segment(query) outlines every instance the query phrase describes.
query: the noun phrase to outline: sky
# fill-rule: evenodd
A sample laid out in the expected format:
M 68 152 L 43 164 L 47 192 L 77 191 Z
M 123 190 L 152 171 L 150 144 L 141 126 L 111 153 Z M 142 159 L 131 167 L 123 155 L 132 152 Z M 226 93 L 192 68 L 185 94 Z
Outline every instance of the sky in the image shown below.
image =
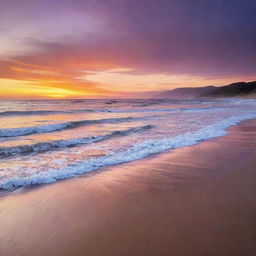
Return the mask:
M 0 98 L 76 98 L 127 97 L 138 94 L 147 95 L 147 92 L 169 90 L 179 87 L 194 87 L 210 85 L 224 85 L 234 82 L 256 80 L 256 0 L 53 0 L 0 0 Z

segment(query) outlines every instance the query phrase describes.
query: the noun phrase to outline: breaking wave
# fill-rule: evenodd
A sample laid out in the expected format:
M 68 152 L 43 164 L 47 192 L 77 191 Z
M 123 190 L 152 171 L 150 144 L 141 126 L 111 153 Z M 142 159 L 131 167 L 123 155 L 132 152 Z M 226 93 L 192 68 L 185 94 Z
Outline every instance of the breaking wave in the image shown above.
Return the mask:
M 238 116 L 232 116 L 204 127 L 192 132 L 189 132 L 172 137 L 167 137 L 159 139 L 153 139 L 131 145 L 129 148 L 124 150 L 113 152 L 105 156 L 97 157 L 93 157 L 81 162 L 76 163 L 61 169 L 52 169 L 45 172 L 30 174 L 21 174 L 17 176 L 8 178 L 3 178 L 0 182 L 0 189 L 5 190 L 13 190 L 19 187 L 24 187 L 39 184 L 51 183 L 59 180 L 73 177 L 96 170 L 103 167 L 132 161 L 140 159 L 149 155 L 165 151 L 166 150 L 189 146 L 196 144 L 201 141 L 212 138 L 218 137 L 227 134 L 225 130 L 230 126 L 235 125 L 241 121 L 256 117 L 256 113 L 251 113 Z
M 61 130 L 74 128 L 80 126 L 89 124 L 110 123 L 116 123 L 130 121 L 134 119 L 135 118 L 129 117 L 125 117 L 127 118 L 107 118 L 96 120 L 87 120 L 75 121 L 59 123 L 51 124 L 36 126 L 27 127 L 9 128 L 0 129 L 0 137 L 14 137 L 35 134 L 47 133 Z
M 125 136 L 133 133 L 142 132 L 142 131 L 150 129 L 154 127 L 153 125 L 144 125 L 146 126 L 141 126 L 123 130 L 114 131 L 108 134 L 104 135 L 95 136 L 78 138 L 62 140 L 55 140 L 47 142 L 42 142 L 33 144 L 16 146 L 12 147 L 6 147 L 0 148 L 0 158 L 2 158 L 14 156 L 25 155 L 33 153 L 40 153 L 52 150 L 56 150 L 70 147 L 74 147 L 82 145 L 96 142 L 113 138 L 114 137 L 121 136 Z

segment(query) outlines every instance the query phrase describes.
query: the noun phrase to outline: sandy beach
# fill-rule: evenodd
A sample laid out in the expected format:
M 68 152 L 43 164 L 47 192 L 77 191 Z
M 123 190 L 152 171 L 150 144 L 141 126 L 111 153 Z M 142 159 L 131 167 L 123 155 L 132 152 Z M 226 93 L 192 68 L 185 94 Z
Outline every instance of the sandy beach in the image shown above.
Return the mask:
M 48 185 L 31 188 L 2 195 L 0 199 L 0 255 L 8 256 L 75 255 L 100 255 L 109 256 L 131 255 L 216 256 L 249 256 L 256 255 L 256 120 L 249 120 L 230 128 L 227 136 L 205 141 L 194 146 L 177 149 L 129 163 L 112 167 L 76 178 Z

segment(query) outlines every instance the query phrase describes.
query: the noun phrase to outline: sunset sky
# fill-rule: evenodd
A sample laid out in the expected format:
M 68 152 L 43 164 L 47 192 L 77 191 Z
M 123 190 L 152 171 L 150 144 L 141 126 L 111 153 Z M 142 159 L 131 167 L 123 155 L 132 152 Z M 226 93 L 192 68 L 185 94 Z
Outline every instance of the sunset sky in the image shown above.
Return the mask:
M 224 85 L 234 82 L 256 80 L 256 0 L 250 0 L 67 0 L 0 0 L 0 98 L 71 98 L 128 97 L 134 93 L 170 89 L 189 86 Z

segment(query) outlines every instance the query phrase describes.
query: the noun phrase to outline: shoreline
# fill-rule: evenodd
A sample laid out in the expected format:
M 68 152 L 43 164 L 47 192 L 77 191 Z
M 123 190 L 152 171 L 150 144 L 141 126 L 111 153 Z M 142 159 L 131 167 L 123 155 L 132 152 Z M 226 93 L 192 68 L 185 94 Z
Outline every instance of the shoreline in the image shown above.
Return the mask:
M 134 149 L 122 151 L 113 156 L 94 159 L 90 159 L 87 164 L 87 167 L 81 164 L 75 167 L 65 168 L 60 171 L 56 170 L 51 170 L 45 173 L 43 172 L 26 177 L 19 177 L 7 180 L 0 183 L 0 196 L 13 191 L 25 190 L 36 186 L 40 186 L 74 178 L 80 177 L 86 174 L 104 170 L 113 166 L 118 166 L 124 164 L 149 158 L 156 155 L 172 151 L 178 149 L 196 145 L 205 141 L 227 135 L 230 128 L 237 125 L 245 121 L 253 120 L 252 115 L 250 115 L 242 118 L 244 119 L 233 117 L 225 119 L 220 122 L 214 124 L 200 129 L 195 132 L 187 133 L 171 138 L 163 138 L 155 141 L 146 141 L 147 145 L 140 144 L 141 149 L 139 151 Z M 156 148 L 160 146 L 160 150 Z M 145 155 L 145 148 L 147 152 Z
M 256 119 L 252 119 L 240 123 L 227 129 L 229 134 L 217 138 L 209 139 L 192 146 L 175 149 L 135 161 L 114 166 L 106 167 L 102 170 L 85 174 L 79 177 L 26 189 L 20 192 L 12 192 L 0 197 L 0 254 L 7 255 L 179 255 L 203 255 L 238 255 L 249 256 L 256 252 L 255 216 L 256 212 L 256 188 L 255 184 L 256 172 Z

